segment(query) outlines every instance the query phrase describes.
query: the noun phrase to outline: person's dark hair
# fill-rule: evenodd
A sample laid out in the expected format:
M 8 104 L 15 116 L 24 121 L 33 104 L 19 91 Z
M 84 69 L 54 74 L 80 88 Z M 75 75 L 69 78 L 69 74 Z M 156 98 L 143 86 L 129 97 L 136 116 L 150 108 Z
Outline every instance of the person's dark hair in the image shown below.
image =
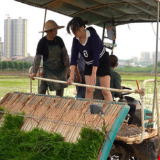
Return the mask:
M 96 31 L 93 27 L 87 27 L 86 30 L 97 32 Z
M 67 31 L 70 35 L 70 27 L 72 24 L 73 28 L 73 32 L 75 32 L 79 30 L 83 25 L 85 29 L 85 24 L 89 23 L 87 22 L 89 21 L 83 21 L 80 17 L 76 17 L 74 18 L 70 21 L 69 22 L 67 25 Z
M 115 67 L 117 65 L 118 61 L 118 60 L 117 56 L 113 55 L 110 55 L 110 57 L 111 67 Z

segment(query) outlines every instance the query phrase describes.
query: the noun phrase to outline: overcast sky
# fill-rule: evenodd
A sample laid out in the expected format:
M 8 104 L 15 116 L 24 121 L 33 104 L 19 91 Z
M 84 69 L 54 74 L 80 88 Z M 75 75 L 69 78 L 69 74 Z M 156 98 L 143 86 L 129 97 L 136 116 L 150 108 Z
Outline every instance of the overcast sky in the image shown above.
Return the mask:
M 156 37 L 153 30 L 154 27 L 155 33 L 156 31 L 156 23 L 153 23 L 153 28 L 152 27 L 151 23 L 142 23 L 140 24 L 133 24 L 117 26 L 116 31 L 117 29 L 117 37 L 116 42 L 117 46 L 114 51 L 114 54 L 117 55 L 119 59 L 129 59 L 133 57 L 133 56 L 137 56 L 139 59 L 141 55 L 141 52 L 145 52 L 147 51 L 151 53 L 156 51 Z M 4 40 L 4 21 L 8 16 L 12 19 L 18 19 L 19 16 L 23 19 L 27 19 L 28 21 L 28 53 L 30 53 L 33 57 L 36 53 L 36 50 L 37 44 L 39 40 L 42 36 L 42 33 L 37 33 L 43 29 L 44 16 L 45 10 L 40 8 L 32 7 L 28 5 L 17 2 L 13 0 L 1 0 L 0 3 L 0 37 L 2 37 L 2 43 Z M 57 24 L 66 26 L 70 19 L 69 17 L 55 13 L 56 12 L 47 11 L 47 20 L 51 19 L 56 21 Z M 67 34 L 66 29 L 67 28 L 63 28 L 63 29 L 58 30 L 58 35 L 63 39 L 69 54 L 70 54 L 73 36 Z M 94 26 L 98 33 L 101 38 L 102 36 L 102 28 Z

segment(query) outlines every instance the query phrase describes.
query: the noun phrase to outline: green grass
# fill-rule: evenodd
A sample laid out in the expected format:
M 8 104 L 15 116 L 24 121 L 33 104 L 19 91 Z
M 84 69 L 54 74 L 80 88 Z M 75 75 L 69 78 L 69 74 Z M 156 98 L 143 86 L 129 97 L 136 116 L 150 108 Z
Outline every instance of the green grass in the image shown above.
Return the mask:
M 102 133 L 88 129 L 82 129 L 80 135 L 80 139 L 78 139 L 77 143 L 72 143 L 64 142 L 64 138 L 59 134 L 55 133 L 48 133 L 44 131 L 41 129 L 36 128 L 30 132 L 20 131 L 20 129 L 23 123 L 23 117 L 21 116 L 15 116 L 8 114 L 7 114 L 3 125 L 0 129 L 0 159 L 3 160 L 96 160 L 100 149 L 103 142 L 104 136 Z
M 13 79 L 11 78 L 16 79 L 25 79 L 29 77 L 27 76 L 0 76 L 0 79 Z
M 0 99 L 5 96 L 5 94 L 9 93 L 10 92 L 23 92 L 30 93 L 30 80 L 28 76 L 0 76 Z M 73 95 L 74 86 L 70 86 L 67 88 L 65 88 L 64 92 L 64 96 L 69 96 L 73 97 L 76 95 Z M 38 82 L 39 81 L 36 80 L 32 81 L 32 89 L 33 87 L 32 93 L 36 93 L 37 95 L 38 90 L 37 85 L 38 87 Z M 55 95 L 56 93 L 54 92 L 50 92 L 51 95 Z
M 151 75 L 150 76 L 142 74 L 138 74 L 134 75 L 135 74 L 131 75 L 124 75 L 122 74 L 121 76 L 122 80 L 131 80 L 135 81 L 133 80 L 137 81 L 135 80 L 142 81 L 143 81 L 147 79 L 155 79 L 155 76 Z M 157 80 L 158 81 L 160 81 L 160 77 L 158 75 Z
M 23 92 L 28 93 L 30 92 L 30 88 L 29 83 L 30 81 L 28 76 L 0 76 L 0 99 L 5 96 L 8 92 Z M 138 80 L 140 88 L 141 88 L 143 80 L 148 79 L 154 79 L 154 76 L 150 74 L 146 73 L 148 74 L 141 73 L 143 74 L 137 73 L 138 74 L 133 73 L 131 74 L 125 73 L 120 73 L 121 75 L 122 81 L 122 85 L 133 89 L 137 89 L 136 79 L 137 80 Z M 146 84 L 146 88 L 145 93 L 146 93 L 145 98 L 145 106 L 146 108 L 150 108 L 152 107 L 153 97 L 154 87 L 154 83 L 152 82 Z M 65 88 L 64 92 L 64 96 L 75 97 L 75 95 L 73 95 L 74 87 L 75 86 L 70 86 L 67 88 Z M 39 81 L 36 80 L 32 81 L 33 85 L 32 84 L 33 91 L 31 92 L 36 93 L 37 93 L 37 82 Z M 140 100 L 140 96 L 137 94 L 132 94 L 128 95 L 130 96 L 139 100 Z M 55 95 L 57 93 L 53 92 L 50 92 L 51 95 Z M 158 82 L 158 86 L 160 86 L 160 82 Z M 158 80 L 160 80 L 160 77 L 158 77 Z M 160 88 L 159 89 L 160 91 Z

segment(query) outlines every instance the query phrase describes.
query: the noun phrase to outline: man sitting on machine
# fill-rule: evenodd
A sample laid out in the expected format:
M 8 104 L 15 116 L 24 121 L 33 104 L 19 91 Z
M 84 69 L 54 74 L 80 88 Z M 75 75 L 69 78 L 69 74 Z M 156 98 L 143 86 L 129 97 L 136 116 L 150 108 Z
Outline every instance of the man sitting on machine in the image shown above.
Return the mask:
M 120 89 L 124 89 L 126 87 L 122 86 L 121 85 L 121 78 L 120 74 L 119 74 L 114 70 L 118 65 L 118 58 L 114 55 L 110 55 L 110 60 L 111 64 L 110 71 L 111 79 L 110 84 L 110 88 Z M 130 109 L 128 113 L 129 115 L 130 113 L 130 117 L 128 121 L 128 124 L 131 124 L 135 113 L 136 106 L 134 104 L 128 103 L 129 107 L 130 105 Z M 95 89 L 93 97 L 95 99 L 103 99 L 104 101 L 104 98 L 102 94 L 101 90 L 97 89 Z M 120 92 L 115 92 L 111 91 L 112 97 L 114 101 L 114 98 L 119 97 L 121 97 L 122 93 Z M 97 76 L 96 82 L 96 86 L 100 86 L 99 80 Z

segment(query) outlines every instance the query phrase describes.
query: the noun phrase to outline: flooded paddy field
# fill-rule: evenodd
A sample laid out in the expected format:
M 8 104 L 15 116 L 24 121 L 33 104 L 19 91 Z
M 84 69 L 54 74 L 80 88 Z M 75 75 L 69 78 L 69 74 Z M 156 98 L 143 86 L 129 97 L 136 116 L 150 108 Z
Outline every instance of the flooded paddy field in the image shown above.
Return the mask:
M 6 75 L 8 76 L 0 76 L 0 98 L 1 100 L 3 96 L 4 97 L 7 93 L 12 92 L 21 92 L 30 93 L 30 80 L 28 76 L 10 76 Z M 76 95 L 73 95 L 74 86 L 70 86 L 67 88 L 65 88 L 64 92 L 64 96 L 68 96 L 73 97 Z M 33 80 L 32 83 L 32 93 L 33 93 L 37 94 L 38 90 L 38 82 L 37 80 Z M 55 92 L 50 92 L 51 95 L 55 95 Z
M 30 80 L 28 76 L 26 75 L 10 75 L 6 74 L 8 75 L 0 75 L 0 99 L 10 92 L 23 92 L 30 93 L 30 86 L 29 84 Z M 136 88 L 137 90 L 137 85 L 136 80 L 138 81 L 140 89 L 143 81 L 147 79 L 154 79 L 154 75 L 138 73 L 136 74 L 127 74 L 121 73 L 122 84 L 123 86 L 131 88 L 135 90 Z M 146 83 L 145 94 L 145 100 L 144 98 L 145 105 L 144 107 L 148 109 L 151 109 L 153 101 L 154 91 L 154 83 L 152 82 L 148 82 L 150 83 Z M 67 88 L 65 88 L 64 92 L 64 96 L 75 97 L 74 92 L 74 88 L 76 88 L 72 85 Z M 38 91 L 37 82 L 39 81 L 35 80 L 33 81 L 32 82 L 32 88 L 33 88 L 32 92 L 36 94 Z M 130 96 L 134 98 L 140 100 L 140 95 L 138 94 L 131 94 L 128 96 Z M 160 79 L 159 75 L 157 79 L 158 81 L 158 90 L 160 91 Z M 50 92 L 51 95 L 55 95 L 55 92 Z M 160 98 L 160 92 L 159 93 L 158 92 Z

